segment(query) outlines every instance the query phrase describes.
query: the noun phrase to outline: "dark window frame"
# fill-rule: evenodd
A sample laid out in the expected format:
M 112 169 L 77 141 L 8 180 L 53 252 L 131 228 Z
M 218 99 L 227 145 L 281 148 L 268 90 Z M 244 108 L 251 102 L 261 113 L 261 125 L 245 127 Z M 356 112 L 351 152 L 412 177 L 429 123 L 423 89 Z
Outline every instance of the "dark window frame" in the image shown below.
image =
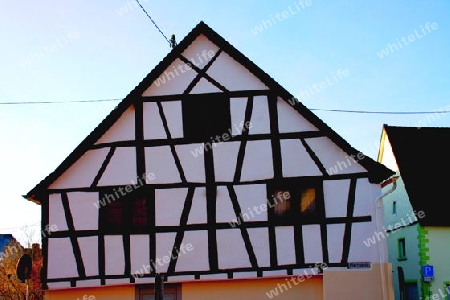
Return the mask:
M 190 141 L 195 142 L 212 142 L 211 140 L 226 133 L 230 134 L 230 130 L 232 129 L 230 107 L 230 97 L 224 94 L 200 94 L 196 95 L 185 95 L 182 104 L 183 128 L 184 137 Z
M 105 202 L 105 205 L 101 205 L 99 209 L 99 231 L 105 234 L 119 234 L 142 233 L 148 233 L 150 229 L 150 213 L 151 209 L 150 205 L 152 205 L 150 201 L 151 198 L 149 194 L 151 192 L 148 188 L 140 187 L 133 191 L 122 196 L 118 190 L 119 186 L 112 189 L 105 190 L 99 193 L 99 199 L 104 199 L 105 194 L 115 195 L 116 193 L 119 197 L 115 196 L 114 201 Z M 115 209 L 120 210 L 120 216 L 121 222 L 114 222 L 108 215 Z M 135 204 L 142 201 L 145 208 L 137 211 L 133 210 Z M 136 223 L 141 223 L 140 225 Z
M 144 295 L 149 295 L 153 294 L 154 296 L 155 285 L 153 284 L 148 284 L 144 285 L 137 285 L 135 291 L 136 291 L 135 295 L 135 299 L 138 300 L 142 300 Z M 172 293 L 176 295 L 176 300 L 180 300 L 182 299 L 181 288 L 182 288 L 181 284 L 171 283 L 164 283 L 164 291 Z
M 314 224 L 322 223 L 321 222 L 325 217 L 323 189 L 323 181 L 319 179 L 284 179 L 271 182 L 267 184 L 268 206 L 268 216 L 270 222 L 276 225 L 292 225 L 297 223 Z M 307 210 L 302 213 L 300 210 L 302 203 L 301 205 L 300 194 L 309 189 L 314 189 L 315 196 L 314 201 L 314 211 Z M 287 201 L 288 201 L 292 204 L 284 206 L 289 206 L 287 214 L 277 215 L 276 211 L 279 205 Z M 289 199 L 286 199 L 286 190 L 290 193 Z M 277 196 L 278 191 L 282 192 Z

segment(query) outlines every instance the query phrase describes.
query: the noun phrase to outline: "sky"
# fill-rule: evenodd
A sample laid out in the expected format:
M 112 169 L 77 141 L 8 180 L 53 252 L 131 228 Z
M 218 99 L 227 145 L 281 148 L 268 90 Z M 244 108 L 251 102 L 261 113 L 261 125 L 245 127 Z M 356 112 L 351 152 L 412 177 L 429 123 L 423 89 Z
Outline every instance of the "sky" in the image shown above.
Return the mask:
M 0 233 L 11 233 L 21 242 L 40 242 L 40 206 L 22 197 L 62 162 L 70 153 L 105 117 L 171 50 L 166 39 L 174 34 L 177 41 L 183 39 L 200 21 L 204 22 L 266 72 L 354 147 L 376 160 L 383 124 L 402 126 L 431 127 L 450 127 L 450 93 L 450 60 L 448 50 L 450 46 L 450 2 L 442 0 L 429 1 L 409 0 L 352 1 L 298 0 L 161 1 L 139 0 L 151 18 L 133 0 L 59 0 L 27 1 L 1 1 L 0 26 L 2 46 L 0 52 Z M 372 113 L 338 112 L 328 110 L 361 111 Z M 91 102 L 75 102 L 85 100 L 110 100 Z M 58 102 L 27 104 L 23 102 Z

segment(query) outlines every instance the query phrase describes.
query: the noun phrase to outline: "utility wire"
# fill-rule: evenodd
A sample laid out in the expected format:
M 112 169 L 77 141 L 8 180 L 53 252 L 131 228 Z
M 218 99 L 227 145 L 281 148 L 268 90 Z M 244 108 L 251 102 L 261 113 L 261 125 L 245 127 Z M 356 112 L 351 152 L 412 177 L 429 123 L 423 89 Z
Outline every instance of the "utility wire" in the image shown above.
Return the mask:
M 154 25 L 163 36 L 169 44 L 169 45 L 173 45 L 172 44 L 166 36 L 157 25 L 153 20 L 146 10 L 144 8 L 140 3 L 139 0 L 135 0 L 147 16 Z
M 377 111 L 355 110 L 328 109 L 314 108 L 309 108 L 309 110 L 314 111 L 339 112 L 337 113 L 348 113 L 371 114 L 397 114 L 397 115 L 401 114 L 405 115 L 424 114 L 445 113 L 449 113 L 450 110 L 425 111 Z M 25 101 L 19 102 L 0 102 L 0 105 L 11 105 L 46 104 L 56 104 L 79 103 L 87 103 L 98 102 L 117 101 L 124 100 L 117 97 L 117 99 L 100 99 L 84 100 L 60 101 L 35 101 L 23 102 Z

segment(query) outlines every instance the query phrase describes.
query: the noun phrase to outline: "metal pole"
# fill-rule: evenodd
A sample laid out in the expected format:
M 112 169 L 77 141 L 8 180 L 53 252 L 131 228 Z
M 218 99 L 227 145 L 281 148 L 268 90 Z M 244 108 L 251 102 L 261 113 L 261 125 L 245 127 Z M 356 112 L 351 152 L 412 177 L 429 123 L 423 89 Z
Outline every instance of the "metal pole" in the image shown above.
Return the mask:
M 28 300 L 29 288 L 28 283 L 28 279 L 26 279 L 26 300 Z

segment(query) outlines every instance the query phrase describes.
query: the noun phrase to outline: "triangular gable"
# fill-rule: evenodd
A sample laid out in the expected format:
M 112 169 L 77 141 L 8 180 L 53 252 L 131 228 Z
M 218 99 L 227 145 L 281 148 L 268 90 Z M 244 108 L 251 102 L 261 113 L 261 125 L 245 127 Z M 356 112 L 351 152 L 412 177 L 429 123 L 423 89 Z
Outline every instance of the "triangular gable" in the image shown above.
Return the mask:
M 126 118 L 130 109 L 144 109 L 140 97 L 172 95 L 209 91 L 217 90 L 224 91 L 240 89 L 271 90 L 290 106 L 294 108 L 300 115 L 296 127 L 321 131 L 334 144 L 347 154 L 356 156 L 359 152 L 351 146 L 340 136 L 282 87 L 266 73 L 257 66 L 204 23 L 200 22 L 141 82 L 102 122 L 97 128 L 93 130 L 73 152 L 62 162 L 60 166 L 27 194 L 26 198 L 30 200 L 40 202 L 38 194 L 43 191 L 74 164 L 89 149 L 100 139 L 129 139 L 131 135 L 120 133 L 113 133 L 113 125 L 121 118 Z M 358 163 L 369 172 L 369 178 L 371 182 L 380 182 L 388 178 L 393 172 L 370 158 L 366 157 Z M 163 132 L 160 121 L 155 121 L 155 126 L 159 126 L 159 137 L 166 138 L 171 131 L 166 128 L 174 125 L 165 119 L 166 126 Z M 135 136 L 152 134 L 135 132 Z M 165 109 L 164 105 L 158 106 L 158 110 Z M 102 170 L 98 171 L 97 178 L 101 175 Z M 193 60 L 197 58 L 197 64 L 189 59 Z M 167 82 L 163 83 L 163 79 L 164 76 Z M 263 125 L 259 130 L 265 130 Z M 290 107 L 283 107 L 282 111 Z M 224 65 L 228 67 L 224 71 Z M 127 121 L 119 121 L 127 124 Z M 205 59 L 200 61 L 201 56 Z M 185 72 L 181 72 L 182 67 Z M 178 69 L 178 74 L 174 71 Z

